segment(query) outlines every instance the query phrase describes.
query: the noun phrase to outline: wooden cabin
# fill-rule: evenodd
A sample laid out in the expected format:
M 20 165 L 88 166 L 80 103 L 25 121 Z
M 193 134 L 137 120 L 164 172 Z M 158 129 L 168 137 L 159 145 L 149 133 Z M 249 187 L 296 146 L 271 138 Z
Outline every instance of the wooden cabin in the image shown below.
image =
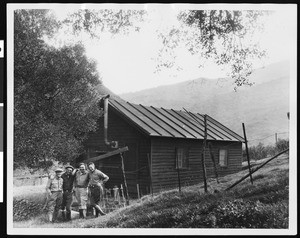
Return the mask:
M 139 186 L 141 195 L 149 194 L 152 188 L 153 193 L 172 188 L 178 187 L 178 170 L 179 172 L 181 186 L 196 184 L 203 181 L 203 176 L 201 164 L 201 155 L 204 137 L 204 115 L 197 113 L 191 113 L 170 109 L 158 108 L 134 104 L 121 100 L 109 99 L 107 103 L 107 133 L 104 129 L 105 117 L 101 117 L 99 121 L 99 129 L 95 132 L 91 133 L 85 143 L 86 153 L 82 155 L 79 161 L 89 161 L 89 159 L 127 146 L 129 150 L 123 153 L 126 180 L 130 197 L 136 197 L 137 193 L 137 183 Z M 240 171 L 242 166 L 242 144 L 245 140 L 240 136 L 211 117 L 207 115 L 207 142 L 211 142 L 213 155 L 217 165 L 218 176 L 222 176 Z M 119 187 L 123 182 L 123 178 L 120 155 L 118 154 L 94 162 L 97 167 L 111 178 L 105 187 L 112 188 L 115 184 Z M 206 148 L 205 159 L 207 177 L 215 177 L 213 162 L 211 159 L 211 154 Z M 108 146 L 105 140 L 112 141 L 112 146 Z

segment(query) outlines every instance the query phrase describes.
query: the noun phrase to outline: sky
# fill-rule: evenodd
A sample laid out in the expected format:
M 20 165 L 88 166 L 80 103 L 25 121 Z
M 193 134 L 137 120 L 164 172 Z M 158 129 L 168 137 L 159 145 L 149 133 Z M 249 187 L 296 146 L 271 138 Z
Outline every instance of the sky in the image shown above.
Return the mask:
M 133 31 L 127 35 L 116 35 L 113 37 L 109 34 L 101 34 L 101 39 L 92 41 L 84 36 L 80 39 L 85 45 L 87 56 L 95 60 L 104 85 L 115 93 L 119 94 L 137 91 L 162 85 L 172 84 L 202 77 L 211 78 L 227 77 L 226 72 L 221 70 L 218 66 L 211 62 L 206 62 L 205 67 L 198 68 L 200 60 L 197 56 L 192 56 L 184 49 L 178 51 L 178 64 L 181 68 L 180 71 L 173 69 L 169 70 L 165 69 L 158 73 L 155 73 L 156 59 L 158 51 L 161 46 L 161 42 L 157 36 L 157 31 L 161 32 L 165 32 L 173 26 L 178 26 L 178 22 L 176 17 L 178 12 L 181 8 L 175 5 L 165 6 L 158 6 L 145 4 L 143 9 L 148 11 L 148 20 L 140 24 L 141 29 L 138 33 Z M 274 13 L 265 20 L 265 29 L 263 33 L 258 33 L 256 37 L 262 48 L 267 50 L 269 57 L 261 61 L 254 62 L 256 67 L 258 68 L 271 63 L 289 59 L 291 51 L 294 47 L 291 43 L 296 34 L 293 30 L 296 23 L 289 11 L 281 7 L 271 8 Z M 55 10 L 58 17 L 62 18 L 66 16 L 66 9 L 59 7 Z M 94 8 L 91 6 L 82 4 L 80 8 Z M 70 12 L 74 10 L 72 8 L 68 8 Z

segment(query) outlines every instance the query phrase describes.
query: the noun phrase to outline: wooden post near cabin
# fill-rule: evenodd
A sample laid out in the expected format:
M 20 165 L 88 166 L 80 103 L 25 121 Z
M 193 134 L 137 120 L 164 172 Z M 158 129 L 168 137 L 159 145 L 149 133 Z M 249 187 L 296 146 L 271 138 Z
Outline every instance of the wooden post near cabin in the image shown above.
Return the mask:
M 204 189 L 207 194 L 207 185 L 206 176 L 205 159 L 205 151 L 207 135 L 207 122 L 206 113 L 204 116 L 204 136 L 203 147 L 201 155 L 201 162 L 203 174 L 204 185 Z M 183 108 L 191 117 L 194 120 L 201 125 L 201 123 L 195 117 L 195 116 L 184 108 Z
M 201 161 L 203 173 L 204 186 L 204 190 L 207 194 L 207 179 L 206 175 L 205 158 L 206 141 L 207 139 L 207 124 L 206 115 L 204 115 L 204 139 L 203 143 L 202 156 Z
M 210 142 L 209 141 L 208 145 L 210 156 L 211 159 L 213 163 L 215 175 L 216 177 L 217 183 L 219 183 L 218 176 L 218 174 L 216 164 L 213 153 L 212 148 L 212 143 Z
M 137 186 L 137 189 L 138 199 L 140 199 L 140 193 L 139 188 L 139 184 L 135 185 Z
M 179 193 L 181 193 L 181 186 L 180 175 L 180 171 L 178 161 L 178 154 L 177 147 L 175 151 L 176 155 L 175 154 L 176 158 L 176 164 L 177 170 L 178 184 Z
M 122 203 L 125 208 L 126 201 L 124 200 L 126 200 L 124 194 L 123 186 L 121 183 L 120 187 L 122 199 L 123 202 Z
M 204 189 L 207 194 L 207 183 L 206 176 L 205 159 L 205 151 L 207 135 L 207 116 L 205 113 L 204 118 L 204 136 L 203 147 L 201 155 L 201 163 L 203 172 L 204 188 Z M 184 108 L 183 108 L 191 117 L 194 120 L 201 125 L 201 123 L 195 117 L 195 116 Z
M 122 165 L 121 169 L 122 168 L 123 177 L 124 181 L 124 185 L 126 190 L 126 205 L 129 205 L 129 199 L 128 190 L 126 178 L 124 166 L 124 159 L 122 153 L 120 153 L 121 161 Z
M 149 153 L 147 153 L 148 163 L 150 177 L 150 181 L 151 193 L 153 197 L 153 193 L 152 178 L 152 172 L 150 158 Z
M 248 165 L 249 172 L 250 176 L 251 184 L 253 184 L 253 180 L 251 170 L 250 161 L 248 147 L 246 134 L 245 127 L 244 123 L 242 123 L 244 136 L 246 150 Z

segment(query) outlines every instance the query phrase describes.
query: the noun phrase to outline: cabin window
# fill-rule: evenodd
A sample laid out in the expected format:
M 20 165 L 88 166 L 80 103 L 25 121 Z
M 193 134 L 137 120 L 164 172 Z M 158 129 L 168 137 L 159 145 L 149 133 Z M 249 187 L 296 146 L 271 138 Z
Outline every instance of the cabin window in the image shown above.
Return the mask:
M 228 163 L 228 151 L 225 149 L 220 149 L 219 152 L 219 165 L 222 167 L 226 167 Z
M 176 169 L 187 168 L 189 167 L 188 154 L 189 154 L 188 152 L 188 148 L 184 148 L 178 147 L 180 148 L 176 148 Z

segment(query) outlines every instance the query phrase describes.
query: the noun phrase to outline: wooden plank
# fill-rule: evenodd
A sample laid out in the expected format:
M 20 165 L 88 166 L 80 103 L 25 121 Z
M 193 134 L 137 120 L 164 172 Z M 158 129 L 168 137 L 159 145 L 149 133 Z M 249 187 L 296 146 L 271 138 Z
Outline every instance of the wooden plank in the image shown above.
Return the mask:
M 121 148 L 107 153 L 103 155 L 98 156 L 84 160 L 83 162 L 86 163 L 98 161 L 112 156 L 115 155 L 125 152 L 129 150 L 127 146 L 122 148 Z

